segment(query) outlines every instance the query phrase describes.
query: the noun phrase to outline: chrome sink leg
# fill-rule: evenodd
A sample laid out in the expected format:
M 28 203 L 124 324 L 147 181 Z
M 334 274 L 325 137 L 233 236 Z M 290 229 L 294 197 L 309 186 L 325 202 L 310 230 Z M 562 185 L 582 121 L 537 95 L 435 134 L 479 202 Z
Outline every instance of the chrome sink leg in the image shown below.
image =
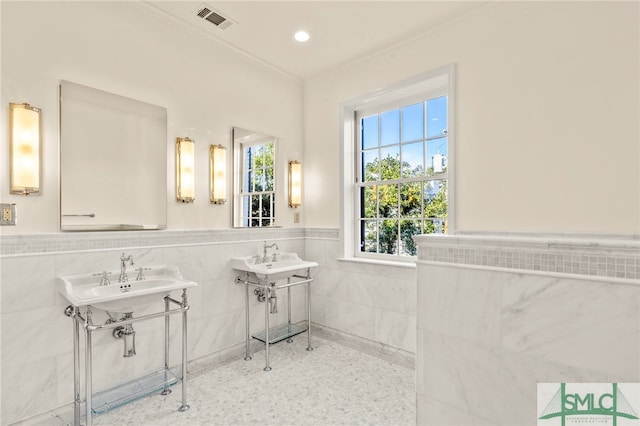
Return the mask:
M 81 412 L 80 382 L 80 368 L 79 329 L 80 328 L 78 319 L 74 314 L 73 319 L 73 341 L 74 373 L 74 426 L 80 426 Z M 73 313 L 75 314 L 79 313 L 79 308 L 73 307 Z
M 288 304 L 287 308 L 288 318 L 288 334 L 291 334 L 291 324 L 292 326 L 291 319 L 291 287 L 287 287 L 287 298 Z M 293 341 L 290 336 L 286 341 L 288 343 L 292 343 Z M 289 277 L 286 282 L 290 283 L 291 279 Z
M 92 420 L 92 331 L 86 326 L 85 331 L 86 339 L 85 346 L 85 400 L 86 422 L 86 426 L 91 426 Z M 86 323 L 91 326 L 92 323 L 92 316 L 91 307 L 87 305 L 86 312 Z
M 269 303 L 265 303 L 265 351 L 266 365 L 263 371 L 270 371 L 271 369 L 269 362 L 269 317 L 270 312 L 269 311 Z M 271 290 L 267 286 L 266 291 L 267 300 L 271 294 Z
M 162 392 L 161 390 L 161 395 L 165 396 L 170 394 L 172 392 L 168 385 L 169 363 L 169 346 L 170 324 L 170 319 L 169 315 L 165 315 L 165 326 L 164 359 L 164 384 Z M 165 312 L 168 312 L 170 308 L 169 303 L 169 299 L 167 295 L 164 299 L 165 307 Z
M 245 315 L 246 329 L 245 352 L 245 356 L 244 360 L 247 361 L 252 359 L 250 351 L 250 325 L 249 302 L 249 286 L 245 281 Z
M 311 345 L 311 291 L 310 286 L 311 282 L 310 281 L 306 283 L 307 287 L 307 309 L 308 321 L 307 328 L 308 344 L 307 351 L 311 351 L 314 349 Z M 307 279 L 311 279 L 310 273 L 308 268 L 307 271 Z
M 182 332 L 182 404 L 178 410 L 183 412 L 189 409 L 190 407 L 186 402 L 186 394 L 187 372 L 187 310 L 185 309 L 182 313 L 182 325 L 183 329 Z M 187 290 L 183 288 L 182 297 L 182 302 L 183 308 L 188 308 L 187 297 Z

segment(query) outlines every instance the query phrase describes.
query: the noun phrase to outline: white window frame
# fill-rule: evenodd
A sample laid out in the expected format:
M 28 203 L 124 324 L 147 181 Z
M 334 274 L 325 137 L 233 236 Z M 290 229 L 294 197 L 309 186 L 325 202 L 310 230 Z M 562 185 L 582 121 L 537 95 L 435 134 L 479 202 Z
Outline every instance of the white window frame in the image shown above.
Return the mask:
M 235 213 L 236 217 L 236 223 L 242 224 L 244 219 L 242 208 L 243 204 L 243 197 L 247 196 L 271 194 L 272 204 L 271 209 L 272 217 L 269 225 L 262 225 L 262 220 L 260 220 L 259 225 L 252 225 L 250 216 L 247 227 L 251 228 L 264 227 L 272 227 L 276 225 L 276 172 L 277 146 L 277 139 L 269 136 L 268 136 L 249 142 L 239 144 L 239 168 L 239 172 L 237 177 L 238 183 L 237 187 L 239 191 L 235 196 L 237 200 L 236 205 L 238 207 Z M 274 173 L 273 190 L 267 191 L 249 192 L 245 187 L 247 169 L 246 168 L 245 150 L 248 148 L 268 143 L 273 141 L 274 147 L 274 166 L 273 164 Z
M 450 64 L 419 75 L 375 92 L 363 95 L 341 104 L 340 112 L 342 156 L 341 167 L 341 210 L 343 214 L 341 218 L 341 234 L 343 242 L 343 259 L 358 259 L 385 262 L 415 262 L 415 256 L 408 256 L 360 252 L 360 218 L 359 199 L 356 188 L 359 177 L 359 162 L 357 144 L 358 137 L 357 130 L 356 111 L 364 112 L 407 105 L 430 98 L 444 95 L 448 97 L 447 111 L 448 119 L 447 194 L 448 211 L 447 216 L 447 229 L 449 234 L 455 233 L 455 91 L 455 64 Z M 432 178 L 438 180 L 437 175 Z

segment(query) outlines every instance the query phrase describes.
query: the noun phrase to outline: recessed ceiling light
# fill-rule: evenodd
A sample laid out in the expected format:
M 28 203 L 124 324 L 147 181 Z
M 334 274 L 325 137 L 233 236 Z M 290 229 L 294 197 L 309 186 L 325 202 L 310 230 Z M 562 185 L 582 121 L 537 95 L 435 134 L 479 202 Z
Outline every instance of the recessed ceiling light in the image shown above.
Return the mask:
M 304 42 L 308 41 L 310 37 L 308 33 L 304 31 L 299 31 L 295 33 L 294 37 L 296 41 L 300 42 Z

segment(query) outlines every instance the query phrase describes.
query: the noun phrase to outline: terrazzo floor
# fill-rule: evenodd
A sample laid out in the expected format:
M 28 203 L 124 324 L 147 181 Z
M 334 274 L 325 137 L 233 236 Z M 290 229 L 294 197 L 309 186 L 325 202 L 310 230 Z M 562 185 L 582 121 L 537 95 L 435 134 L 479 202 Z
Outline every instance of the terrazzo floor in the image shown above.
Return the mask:
M 188 381 L 187 390 L 189 411 L 179 412 L 182 385 L 176 384 L 169 396 L 153 395 L 93 418 L 93 424 L 97 426 L 128 425 L 313 425 L 415 425 L 415 371 L 366 354 L 334 342 L 314 337 L 312 343 L 315 349 L 309 353 L 306 349 L 306 333 L 295 337 L 293 343 L 282 342 L 270 347 L 271 372 L 263 372 L 265 351 L 255 353 L 252 361 L 236 360 L 198 374 Z M 59 425 L 72 424 L 72 413 L 65 413 L 36 424 Z

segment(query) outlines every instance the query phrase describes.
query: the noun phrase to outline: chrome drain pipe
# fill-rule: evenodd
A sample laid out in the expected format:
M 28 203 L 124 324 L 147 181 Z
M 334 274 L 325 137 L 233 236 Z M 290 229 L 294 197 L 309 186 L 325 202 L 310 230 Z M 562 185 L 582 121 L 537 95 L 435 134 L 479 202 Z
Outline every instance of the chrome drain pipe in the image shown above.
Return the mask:
M 254 289 L 254 295 L 256 295 L 259 302 L 268 302 L 269 306 L 269 312 L 272 314 L 276 314 L 278 313 L 276 289 L 272 285 L 272 287 L 265 286 L 263 287 L 259 287 Z
M 135 332 L 132 323 L 128 323 L 123 326 L 116 327 L 113 331 L 113 337 L 117 339 L 123 339 L 124 345 L 124 352 L 123 357 L 131 357 L 136 355 L 135 346 Z M 123 320 L 129 320 L 133 319 L 133 312 L 124 314 Z
M 277 297 L 276 292 L 274 289 L 270 291 L 271 293 L 270 298 L 269 296 L 270 312 L 271 314 L 275 314 L 278 313 L 277 302 Z

